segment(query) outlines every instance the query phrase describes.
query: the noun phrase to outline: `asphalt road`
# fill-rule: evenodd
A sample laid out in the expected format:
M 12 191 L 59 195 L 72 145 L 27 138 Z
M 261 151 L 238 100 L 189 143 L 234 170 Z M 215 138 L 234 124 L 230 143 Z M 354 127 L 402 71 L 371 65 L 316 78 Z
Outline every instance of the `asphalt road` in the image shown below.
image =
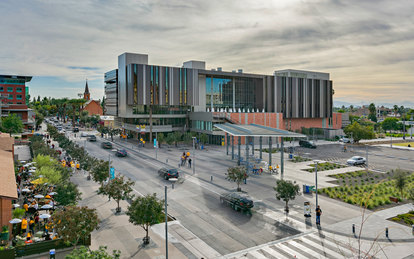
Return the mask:
M 343 145 L 339 144 L 329 144 L 325 145 L 321 145 L 314 149 L 299 147 L 296 148 L 297 154 L 314 159 L 319 159 L 329 161 L 334 161 L 342 164 L 346 164 L 346 161 L 353 156 L 357 156 L 368 157 L 368 165 L 370 169 L 386 172 L 393 169 L 399 168 L 407 170 L 413 170 L 414 158 L 414 152 L 409 150 L 405 150 L 387 147 L 366 145 L 368 146 L 354 145 L 347 145 L 347 152 L 343 152 Z
M 256 212 L 251 216 L 237 212 L 219 203 L 219 193 L 232 189 L 236 186 L 226 181 L 221 168 L 216 173 L 209 163 L 205 164 L 200 162 L 197 166 L 199 171 L 208 170 L 215 178 L 213 185 L 205 179 L 189 174 L 183 175 L 184 181 L 175 184 L 175 189 L 169 188 L 168 195 L 169 214 L 173 216 L 198 237 L 218 252 L 223 255 L 300 233 L 299 232 L 275 220 Z M 129 152 L 128 157 L 120 158 L 114 156 L 112 151 L 100 148 L 101 141 L 95 142 L 86 142 L 86 149 L 93 156 L 106 160 L 111 153 L 112 165 L 121 173 L 135 181 L 135 190 L 141 194 L 157 193 L 157 197 L 164 198 L 164 185 L 171 186 L 169 182 L 158 176 L 157 172 L 163 165 L 158 162 L 143 156 L 135 151 Z M 271 190 L 272 185 L 267 186 L 255 181 L 249 181 L 249 188 L 264 188 Z M 256 201 L 256 211 L 262 206 L 267 206 L 264 202 Z M 215 161 L 216 165 L 220 163 L 224 166 L 232 162 L 226 161 Z M 273 198 L 276 202 L 275 206 L 282 207 L 283 203 Z

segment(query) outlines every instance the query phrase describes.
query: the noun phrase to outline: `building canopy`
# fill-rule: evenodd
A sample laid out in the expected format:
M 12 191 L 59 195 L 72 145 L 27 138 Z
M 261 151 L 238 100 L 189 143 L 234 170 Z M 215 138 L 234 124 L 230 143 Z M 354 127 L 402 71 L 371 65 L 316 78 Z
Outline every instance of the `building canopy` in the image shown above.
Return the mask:
M 226 124 L 214 124 L 214 128 L 215 127 L 233 136 L 238 136 L 243 137 L 241 136 L 254 137 L 285 137 L 302 138 L 306 138 L 305 135 L 285 130 L 278 129 L 264 126 L 255 124 L 242 125 L 236 124 L 224 123 Z

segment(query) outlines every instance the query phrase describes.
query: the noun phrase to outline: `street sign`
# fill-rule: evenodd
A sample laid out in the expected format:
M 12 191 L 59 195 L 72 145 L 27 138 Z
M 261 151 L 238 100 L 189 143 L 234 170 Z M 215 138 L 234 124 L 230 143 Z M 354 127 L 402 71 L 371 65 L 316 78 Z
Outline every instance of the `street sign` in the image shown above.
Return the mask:
M 110 180 L 114 179 L 115 177 L 115 168 L 111 167 L 110 170 Z

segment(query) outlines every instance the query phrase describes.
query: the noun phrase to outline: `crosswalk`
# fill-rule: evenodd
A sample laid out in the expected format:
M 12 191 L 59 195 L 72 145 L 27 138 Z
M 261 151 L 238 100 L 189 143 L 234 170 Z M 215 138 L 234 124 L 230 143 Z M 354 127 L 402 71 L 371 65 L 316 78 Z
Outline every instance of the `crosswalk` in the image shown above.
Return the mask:
M 353 258 L 353 255 L 349 245 L 341 243 L 328 236 L 320 235 L 317 231 L 306 235 L 301 235 L 288 240 L 261 246 L 247 251 L 246 250 L 225 256 L 228 259 L 242 259 L 246 258 L 251 259 L 286 259 L 295 258 L 312 259 L 327 258 L 331 259 L 346 258 Z

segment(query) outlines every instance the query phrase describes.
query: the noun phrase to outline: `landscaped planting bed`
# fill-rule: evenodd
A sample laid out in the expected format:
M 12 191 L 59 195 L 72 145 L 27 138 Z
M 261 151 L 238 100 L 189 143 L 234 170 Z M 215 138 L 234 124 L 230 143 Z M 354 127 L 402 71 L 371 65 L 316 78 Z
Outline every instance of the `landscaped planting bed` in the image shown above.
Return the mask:
M 414 210 L 412 210 L 407 213 L 403 214 L 400 214 L 395 217 L 389 219 L 389 220 L 402 224 L 410 226 L 414 225 Z
M 396 197 L 400 202 L 402 199 L 400 190 L 395 187 L 395 180 L 393 180 L 394 172 L 382 173 L 370 172 L 372 171 L 359 170 L 361 171 L 350 172 L 341 174 L 331 175 L 329 176 L 338 179 L 331 182 L 339 185 L 340 186 L 320 189 L 318 192 L 331 198 L 338 199 L 348 203 L 360 206 L 365 206 L 365 202 L 368 209 L 372 209 L 392 203 L 389 197 Z M 407 184 L 403 193 L 404 198 L 408 197 L 408 191 L 410 188 L 414 188 L 414 174 L 412 174 L 407 177 Z
M 326 162 L 322 162 L 324 163 L 318 163 L 317 166 L 318 166 L 317 168 L 318 172 L 322 171 L 331 170 L 341 168 L 347 167 L 346 166 L 334 163 Z M 309 169 L 302 169 L 304 170 L 308 172 L 309 172 L 313 173 L 315 170 L 315 164 L 310 164 L 309 166 L 313 167 Z
M 294 163 L 305 162 L 307 161 L 311 161 L 311 159 L 299 156 L 294 156 L 293 158 L 294 159 L 288 160 Z

